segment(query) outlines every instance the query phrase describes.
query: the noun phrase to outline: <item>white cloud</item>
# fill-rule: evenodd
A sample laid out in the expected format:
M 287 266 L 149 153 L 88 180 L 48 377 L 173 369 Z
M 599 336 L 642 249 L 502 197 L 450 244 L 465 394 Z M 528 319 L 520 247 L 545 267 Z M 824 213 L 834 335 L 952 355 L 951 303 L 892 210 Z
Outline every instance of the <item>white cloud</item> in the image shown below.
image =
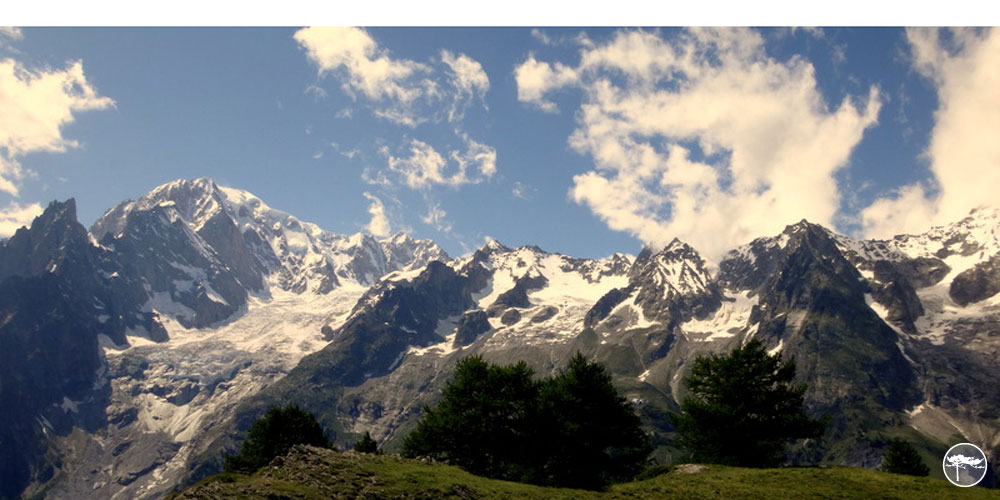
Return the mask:
M 68 148 L 76 147 L 78 142 L 62 137 L 61 127 L 74 121 L 76 112 L 103 109 L 113 106 L 115 102 L 109 98 L 100 96 L 87 80 L 80 61 L 69 63 L 64 70 L 30 70 L 14 59 L 0 60 L 0 190 L 17 196 L 19 181 L 32 173 L 23 168 L 19 160 L 24 155 L 37 152 L 63 152 Z
M 411 139 L 406 156 L 393 156 L 387 147 L 380 148 L 381 153 L 386 157 L 389 170 L 401 176 L 406 185 L 413 189 L 426 189 L 435 185 L 444 185 L 455 187 L 463 185 L 480 183 L 493 176 L 496 171 L 496 152 L 494 148 L 474 141 L 464 134 L 459 134 L 467 146 L 465 151 L 454 150 L 450 152 L 447 159 L 431 145 L 416 139 Z
M 384 171 L 378 169 L 377 171 L 370 166 L 367 165 L 363 168 L 361 178 L 364 183 L 375 186 L 392 187 L 392 183 Z
M 8 237 L 12 235 L 22 226 L 29 226 L 34 218 L 43 213 L 43 207 L 38 203 L 33 203 L 25 205 L 21 205 L 11 200 L 8 206 L 0 210 L 0 237 Z
M 554 43 L 553 39 L 545 32 L 537 28 L 533 28 L 530 33 L 532 37 L 539 41 L 541 43 L 545 45 L 553 45 Z
M 544 98 L 545 92 L 573 83 L 578 79 L 574 70 L 560 63 L 551 64 L 537 61 L 533 55 L 529 55 L 528 59 L 514 70 L 518 91 L 518 99 L 523 102 L 530 103 L 547 112 L 557 112 L 555 103 Z
M 318 66 L 320 73 L 334 72 L 340 70 L 344 70 L 346 78 L 344 85 L 347 91 L 359 92 L 373 99 L 389 97 L 408 102 L 420 94 L 420 90 L 409 85 L 408 78 L 415 74 L 430 70 L 427 66 L 404 59 L 394 59 L 371 38 L 364 29 L 349 27 L 311 27 L 298 30 L 294 35 L 295 40 L 306 50 L 309 58 Z
M 491 85 L 487 75 L 479 62 L 463 54 L 455 55 L 446 50 L 441 50 L 441 61 L 448 66 L 451 85 L 455 90 L 455 96 L 449 111 L 448 122 L 461 121 L 464 117 L 464 112 L 473 98 L 477 98 L 485 104 L 484 98 Z
M 377 197 L 367 192 L 362 194 L 371 202 L 368 209 L 368 213 L 372 216 L 369 222 L 365 227 L 366 231 L 375 237 L 388 237 L 391 233 L 391 227 L 386 212 L 385 208 L 381 200 Z
M 929 145 L 925 153 L 930 162 L 932 178 L 927 182 L 932 189 L 926 189 L 920 183 L 901 188 L 887 197 L 878 200 L 862 212 L 863 225 L 867 236 L 886 237 L 903 232 L 917 232 L 926 230 L 929 224 L 942 224 L 961 219 L 978 206 L 997 206 L 996 186 L 1000 185 L 1000 142 L 997 138 L 997 125 L 1000 121 L 1000 30 L 956 29 L 946 33 L 942 29 L 907 29 L 913 67 L 936 85 L 939 103 Z
M 928 200 L 926 190 L 922 184 L 917 183 L 897 189 L 889 196 L 877 200 L 862 211 L 862 220 L 863 230 L 866 236 L 873 237 L 888 238 L 901 233 L 925 231 L 935 216 L 935 207 Z
M 459 134 L 466 146 L 466 150 L 461 152 L 457 150 L 451 151 L 450 156 L 457 164 L 464 183 L 478 183 L 492 177 L 496 171 L 496 150 L 490 146 L 477 142 L 464 133 Z M 468 170 L 473 172 L 472 177 L 465 177 Z
M 23 34 L 22 30 L 18 27 L 0 26 L 0 37 L 9 39 L 11 40 L 18 41 L 23 39 Z
M 555 106 L 546 98 L 555 88 L 578 87 L 583 93 L 576 129 L 568 141 L 574 150 L 593 157 L 595 169 L 575 176 L 569 195 L 575 202 L 586 205 L 612 229 L 630 233 L 649 245 L 662 246 L 675 237 L 686 241 L 714 261 L 726 251 L 757 236 L 777 233 L 787 224 L 803 218 L 831 226 L 841 202 L 833 175 L 844 167 L 866 128 L 875 124 L 880 107 L 879 91 L 873 86 L 866 95 L 846 98 L 831 110 L 817 89 L 813 66 L 800 56 L 782 62 L 767 56 L 760 33 L 744 29 L 689 29 L 668 40 L 651 31 L 621 31 L 603 45 L 584 44 L 577 67 L 539 62 L 531 55 L 516 71 L 519 99 L 551 111 Z
M 406 184 L 413 189 L 422 189 L 436 183 L 451 183 L 445 177 L 443 173 L 446 161 L 431 145 L 413 138 L 409 145 L 409 157 L 395 157 L 390 154 L 386 146 L 381 149 L 382 154 L 387 158 L 389 169 L 402 175 Z
M 440 112 L 444 103 L 448 109 L 447 118 L 451 121 L 460 120 L 473 97 L 482 98 L 489 88 L 489 80 L 480 63 L 464 54 L 453 54 L 446 50 L 441 51 L 440 63 L 424 63 L 402 58 L 395 58 L 375 41 L 365 29 L 351 27 L 312 27 L 299 29 L 293 37 L 306 52 L 309 59 L 317 65 L 321 76 L 329 74 L 341 80 L 341 88 L 352 97 L 362 96 L 374 104 L 374 115 L 398 124 L 414 127 L 422 123 L 440 121 L 444 115 Z
M 0 26 L 0 50 L 15 54 L 20 54 L 20 51 L 15 48 L 13 43 L 23 39 L 23 34 L 20 28 L 16 27 L 10 27 Z
M 424 223 L 432 226 L 439 231 L 446 233 L 450 233 L 453 228 L 453 224 L 446 220 L 447 212 L 443 210 L 438 202 L 431 202 L 428 207 L 428 213 L 420 218 Z

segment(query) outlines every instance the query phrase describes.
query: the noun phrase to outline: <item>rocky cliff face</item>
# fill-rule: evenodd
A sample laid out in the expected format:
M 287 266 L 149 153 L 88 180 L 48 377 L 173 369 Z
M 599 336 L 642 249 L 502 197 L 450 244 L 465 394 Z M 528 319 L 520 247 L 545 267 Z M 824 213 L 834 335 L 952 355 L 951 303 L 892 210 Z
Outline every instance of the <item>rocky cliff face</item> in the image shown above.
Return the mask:
M 149 326 L 156 321 L 152 315 L 142 312 L 127 286 L 122 286 L 116 269 L 104 250 L 91 244 L 86 230 L 77 222 L 75 203 L 72 199 L 64 203 L 53 203 L 27 228 L 22 228 L 0 246 L 0 408 L 0 445 L 4 451 L 0 459 L 0 497 L 14 497 L 32 481 L 42 482 L 52 478 L 59 464 L 59 457 L 49 453 L 48 446 L 56 438 L 70 434 L 74 426 L 92 430 L 102 424 L 107 396 L 105 361 L 99 345 L 103 343 L 124 342 L 126 329 L 140 325 Z

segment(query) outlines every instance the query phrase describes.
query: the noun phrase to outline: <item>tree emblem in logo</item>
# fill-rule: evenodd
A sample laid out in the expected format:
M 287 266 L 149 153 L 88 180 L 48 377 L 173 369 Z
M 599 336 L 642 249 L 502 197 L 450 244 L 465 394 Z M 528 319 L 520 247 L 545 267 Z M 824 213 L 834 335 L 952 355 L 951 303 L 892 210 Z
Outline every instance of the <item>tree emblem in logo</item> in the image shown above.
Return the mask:
M 943 467 L 946 478 L 953 484 L 960 487 L 968 487 L 975 486 L 984 478 L 987 468 L 987 461 L 985 453 L 978 446 L 968 443 L 961 443 L 951 447 L 945 455 L 943 461 Z

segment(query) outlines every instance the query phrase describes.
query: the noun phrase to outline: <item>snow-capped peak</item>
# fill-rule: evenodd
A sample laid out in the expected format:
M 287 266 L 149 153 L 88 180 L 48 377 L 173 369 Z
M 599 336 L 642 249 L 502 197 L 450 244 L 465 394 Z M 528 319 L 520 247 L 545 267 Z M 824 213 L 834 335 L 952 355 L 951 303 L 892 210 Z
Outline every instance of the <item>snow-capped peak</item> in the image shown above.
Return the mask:
M 481 248 L 481 249 L 487 253 L 496 252 L 506 252 L 511 250 L 510 248 L 504 245 L 497 240 L 490 237 L 486 242 Z
M 651 286 L 661 289 L 663 296 L 682 295 L 695 295 L 703 293 L 707 290 L 711 282 L 711 276 L 704 260 L 696 250 L 685 242 L 675 238 L 672 242 L 660 251 L 654 254 L 649 248 L 645 249 L 636 260 L 630 272 L 630 276 L 645 287 Z
M 198 248 L 214 248 L 212 242 L 228 245 L 235 237 L 237 246 L 246 246 L 242 253 L 249 253 L 272 286 L 297 292 L 326 293 L 346 281 L 368 286 L 389 272 L 425 265 L 430 260 L 447 259 L 447 255 L 431 240 L 416 240 L 402 232 L 381 241 L 363 232 L 348 236 L 325 231 L 315 224 L 303 221 L 285 212 L 273 208 L 252 193 L 240 189 L 218 186 L 212 179 L 200 178 L 192 180 L 176 180 L 158 187 L 135 201 L 127 201 L 110 210 L 93 225 L 92 232 L 99 242 L 107 235 L 119 236 L 128 223 L 129 215 L 140 211 L 166 210 L 170 221 L 181 220 L 190 230 L 191 245 Z M 209 223 L 237 228 L 238 236 L 228 236 L 224 228 L 208 227 Z

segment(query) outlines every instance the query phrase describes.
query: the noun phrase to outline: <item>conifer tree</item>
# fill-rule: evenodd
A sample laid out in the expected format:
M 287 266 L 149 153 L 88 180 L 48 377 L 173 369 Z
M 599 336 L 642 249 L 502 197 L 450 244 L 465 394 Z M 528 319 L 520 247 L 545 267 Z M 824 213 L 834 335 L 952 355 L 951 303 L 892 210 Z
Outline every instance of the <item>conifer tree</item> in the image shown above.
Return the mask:
M 531 413 L 538 394 L 538 383 L 532 380 L 533 371 L 523 362 L 508 366 L 490 365 L 478 355 L 458 361 L 452 379 L 443 391 L 441 400 L 435 408 L 423 408 L 424 415 L 416 429 L 403 440 L 403 456 L 426 456 L 451 463 L 478 475 L 511 480 L 520 480 L 527 474 L 523 462 L 519 457 L 532 447 L 528 432 L 532 418 Z
M 753 339 L 745 345 L 725 354 L 697 358 L 690 373 L 684 381 L 689 394 L 681 403 L 681 412 L 670 415 L 678 434 L 678 442 L 687 450 L 692 461 L 751 467 L 772 467 L 784 462 L 784 445 L 797 439 L 820 437 L 824 424 L 807 416 L 803 408 L 806 385 L 793 383 L 795 372 L 795 361 L 783 359 L 781 354 L 769 355 L 759 340 Z
M 917 450 L 909 443 L 901 439 L 897 438 L 891 440 L 883 454 L 882 470 L 886 472 L 917 476 L 929 476 L 929 468 L 922 460 Z
M 353 450 L 360 453 L 380 454 L 377 443 L 370 435 L 370 434 L 367 430 L 362 438 L 357 441 L 353 446 Z
M 632 406 L 618 394 L 606 369 L 578 354 L 554 377 L 532 380 L 532 369 L 522 362 L 508 366 L 491 365 L 477 355 L 460 361 L 437 406 L 424 408 L 424 415 L 414 431 L 404 439 L 403 456 L 427 456 L 460 466 L 472 473 L 489 477 L 547 485 L 598 488 L 617 480 L 631 479 L 642 467 L 652 449 Z
M 254 422 L 247 434 L 247 439 L 242 445 L 239 453 L 226 457 L 225 471 L 250 474 L 271 461 L 275 457 L 286 454 L 291 447 L 297 444 L 305 444 L 329 448 L 330 443 L 321 427 L 310 413 L 293 404 L 283 407 L 271 407 L 265 415 Z
M 583 488 L 599 488 L 613 482 L 631 479 L 642 469 L 652 449 L 648 436 L 642 431 L 640 420 L 631 404 L 613 387 L 611 374 L 600 363 L 588 361 L 582 354 L 578 353 L 570 359 L 566 368 L 550 379 L 543 382 L 540 398 L 541 423 L 538 427 L 542 432 L 535 442 L 544 448 L 540 456 L 545 457 L 536 483 Z

